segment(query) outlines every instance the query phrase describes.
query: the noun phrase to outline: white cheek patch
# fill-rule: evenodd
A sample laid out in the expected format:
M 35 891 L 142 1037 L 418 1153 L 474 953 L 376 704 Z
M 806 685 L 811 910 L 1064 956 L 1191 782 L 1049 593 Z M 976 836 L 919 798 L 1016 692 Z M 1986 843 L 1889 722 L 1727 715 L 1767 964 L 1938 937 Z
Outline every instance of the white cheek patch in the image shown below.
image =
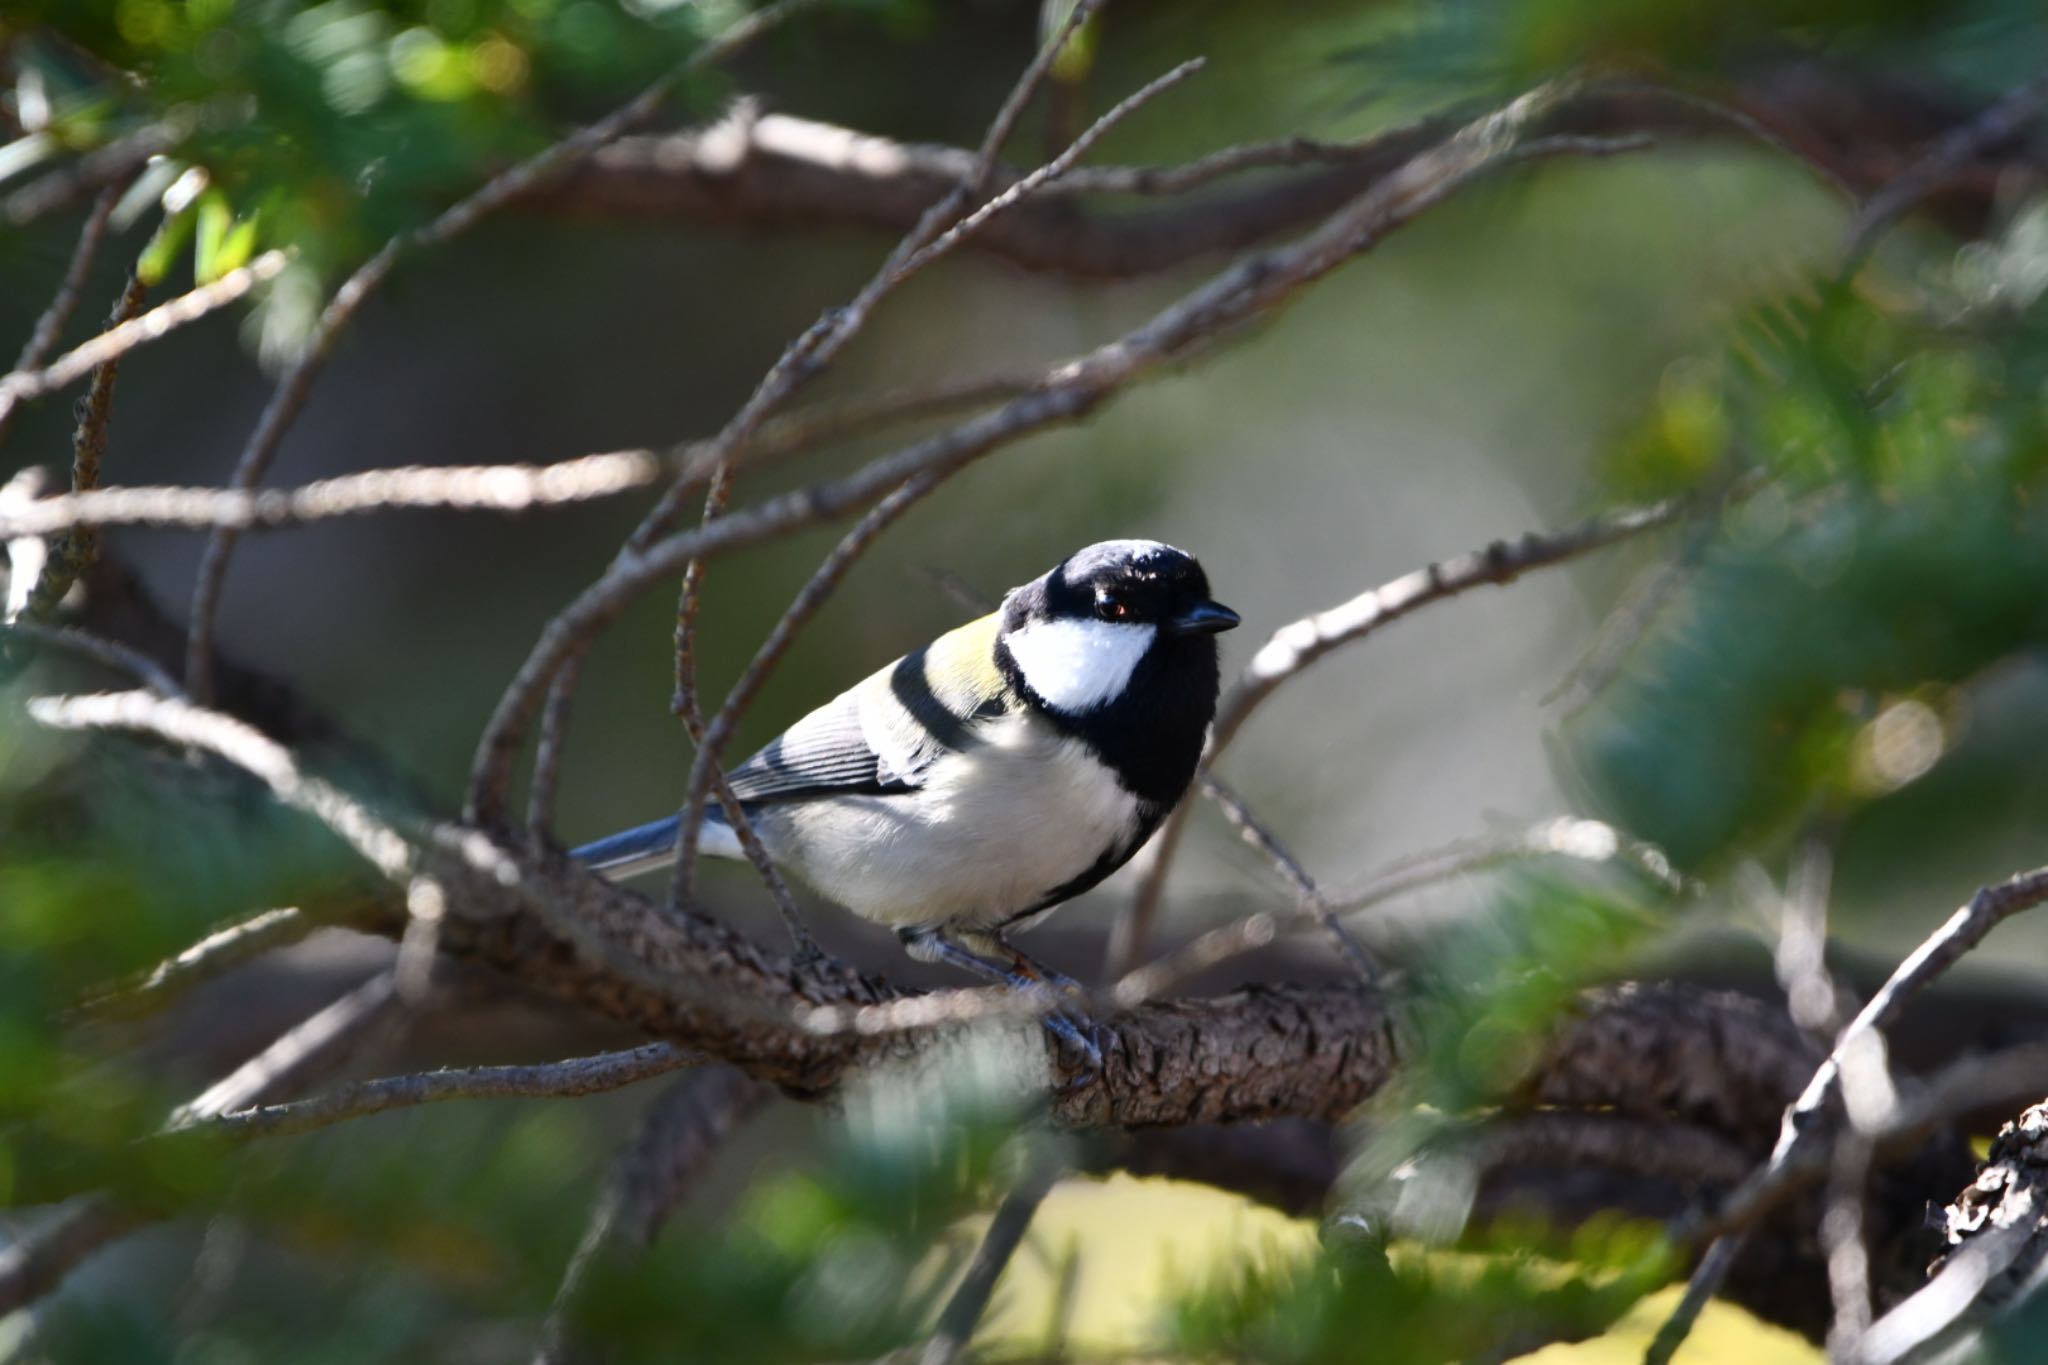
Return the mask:
M 1120 696 L 1156 636 L 1156 627 L 1148 624 L 1127 624 L 1064 618 L 1034 622 L 1006 636 L 1006 643 L 1028 686 L 1050 707 L 1065 714 L 1080 714 Z

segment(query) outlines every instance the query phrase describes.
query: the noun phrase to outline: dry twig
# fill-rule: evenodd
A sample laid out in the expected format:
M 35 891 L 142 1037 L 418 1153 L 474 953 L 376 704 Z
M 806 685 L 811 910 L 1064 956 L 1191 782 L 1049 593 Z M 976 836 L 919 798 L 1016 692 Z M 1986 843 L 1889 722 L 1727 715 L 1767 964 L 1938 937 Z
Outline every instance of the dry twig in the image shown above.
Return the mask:
M 628 1049 L 544 1064 L 487 1066 L 450 1069 L 358 1081 L 306 1099 L 259 1107 L 229 1110 L 203 1122 L 194 1119 L 173 1127 L 201 1127 L 237 1137 L 292 1135 L 395 1109 L 462 1099 L 538 1098 L 573 1098 L 615 1090 L 702 1061 L 700 1056 L 668 1042 L 655 1042 Z
M 445 244 L 485 216 L 652 116 L 684 74 L 732 54 L 801 7 L 807 0 L 782 0 L 746 16 L 616 110 L 497 175 L 421 229 L 388 241 L 338 288 L 321 313 L 304 348 L 271 395 L 229 478 L 231 490 L 250 491 L 263 479 L 285 435 L 305 403 L 337 339 L 369 295 L 383 283 L 403 253 L 417 247 Z M 203 554 L 195 582 L 188 619 L 186 687 L 200 703 L 210 702 L 213 626 L 238 528 L 226 524 L 216 529 Z
M 1422 608 L 1479 587 L 1505 585 L 1533 570 L 1555 565 L 1672 521 L 1682 509 L 1678 502 L 1666 502 L 1596 518 L 1554 535 L 1528 534 L 1416 570 L 1329 609 L 1282 627 L 1263 645 L 1219 705 L 1203 765 L 1208 770 L 1260 704 L 1284 683 L 1336 649 L 1355 642 Z M 1109 951 L 1109 970 L 1119 977 L 1133 970 L 1151 932 L 1190 807 L 1184 801 L 1167 819 L 1157 836 L 1145 876 L 1113 935 Z
M 104 239 L 112 212 L 120 196 L 120 187 L 113 184 L 100 193 L 88 215 L 55 294 L 35 324 L 14 365 L 14 373 L 33 371 L 42 366 L 77 306 L 93 262 Z M 0 405 L 0 444 L 4 442 L 20 409 L 16 404 Z
M 1521 147 L 1520 134 L 1557 96 L 1548 88 L 1517 100 L 1386 178 L 1298 242 L 1239 262 L 1129 334 L 1050 371 L 1041 386 L 995 410 L 869 464 L 843 479 L 793 492 L 694 530 L 619 556 L 604 575 L 551 620 L 511 682 L 479 741 L 466 807 L 483 826 L 501 825 L 512 764 L 561 660 L 614 620 L 634 596 L 670 576 L 691 559 L 722 553 L 849 511 L 925 471 L 943 475 L 1020 436 L 1089 412 L 1118 389 L 1248 318 L 1264 313 L 1305 285 L 1340 266 L 1480 174 L 1540 150 L 1540 144 Z

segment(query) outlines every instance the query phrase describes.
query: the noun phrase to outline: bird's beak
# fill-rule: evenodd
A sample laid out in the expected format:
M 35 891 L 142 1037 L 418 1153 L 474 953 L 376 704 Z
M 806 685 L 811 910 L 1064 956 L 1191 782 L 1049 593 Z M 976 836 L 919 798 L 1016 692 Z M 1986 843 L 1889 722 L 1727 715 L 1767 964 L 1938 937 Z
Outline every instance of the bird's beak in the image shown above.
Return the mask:
M 1239 614 L 1215 601 L 1202 601 L 1194 604 L 1170 619 L 1167 624 L 1169 632 L 1176 635 L 1211 634 L 1229 630 L 1240 624 Z

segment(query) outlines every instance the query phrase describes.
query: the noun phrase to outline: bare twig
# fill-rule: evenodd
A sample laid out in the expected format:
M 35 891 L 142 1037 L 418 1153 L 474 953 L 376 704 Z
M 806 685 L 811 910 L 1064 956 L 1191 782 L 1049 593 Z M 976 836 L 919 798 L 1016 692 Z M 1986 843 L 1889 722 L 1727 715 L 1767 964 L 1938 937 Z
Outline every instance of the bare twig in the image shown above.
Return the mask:
M 713 1067 L 677 1081 L 653 1102 L 632 1142 L 622 1151 L 581 1240 L 567 1265 L 542 1334 L 534 1365 L 571 1359 L 569 1320 L 591 1266 L 608 1247 L 643 1251 L 650 1247 L 661 1227 L 736 1126 L 763 1105 L 773 1091 L 732 1067 Z
M 1837 1141 L 1819 1235 L 1826 1262 L 1833 1312 L 1828 1334 L 1830 1359 L 1844 1359 L 1870 1328 L 1872 1312 L 1869 1247 L 1866 1226 L 1866 1198 L 1874 1153 L 1872 1141 L 1859 1132 L 1850 1132 Z
M 651 451 L 636 450 L 590 455 L 550 465 L 395 467 L 319 480 L 294 489 L 240 490 L 182 487 L 115 487 L 35 499 L 0 515 L 0 540 L 41 536 L 79 526 L 142 525 L 189 528 L 278 529 L 340 516 L 412 509 L 439 509 L 514 512 L 611 496 L 654 482 L 662 470 L 661 458 Z
M 71 486 L 74 492 L 91 490 L 98 485 L 105 452 L 112 399 L 119 366 L 119 359 L 110 359 L 95 369 L 86 395 L 76 405 Z M 48 545 L 42 570 L 28 590 L 19 618 L 32 622 L 47 619 L 97 552 L 99 540 L 91 528 L 74 527 Z M 131 275 L 109 319 L 110 329 L 133 319 L 139 313 L 147 291 L 138 273 Z
M 1852 1354 L 1841 1357 L 1855 1365 L 1890 1365 L 1911 1358 L 1976 1307 L 1985 1290 L 2014 1264 L 2040 1232 L 2030 1221 L 2016 1220 L 1985 1234 L 1951 1256 L 1928 1284 L 1886 1313 L 1857 1343 Z
M 1799 1168 L 1827 1130 L 1826 1111 L 1841 1091 L 1846 1058 L 1891 1024 L 1908 999 L 1960 959 L 2004 919 L 2048 900 L 2048 867 L 2016 875 L 2005 882 L 1983 887 L 1901 963 L 1884 985 L 1842 1031 L 1832 1051 L 1785 1114 L 1778 1140 L 1768 1161 L 1729 1196 L 1711 1222 L 1723 1230 L 1694 1273 L 1680 1310 L 1663 1326 L 1645 1359 L 1651 1365 L 1665 1365 L 1690 1330 L 1691 1323 L 1740 1250 L 1741 1232 L 1782 1195 L 1785 1187 L 1805 1173 Z
M 79 628 L 14 622 L 0 625 L 0 639 L 17 638 L 50 646 L 89 658 L 131 676 L 160 696 L 180 698 L 183 690 L 157 662 L 138 650 Z
M 746 16 L 608 115 L 581 128 L 494 177 L 420 230 L 390 240 L 338 287 L 317 320 L 305 347 L 276 387 L 229 478 L 231 490 L 251 490 L 263 479 L 286 433 L 306 401 L 336 341 L 366 299 L 387 278 L 403 252 L 418 247 L 445 244 L 491 212 L 652 116 L 682 76 L 712 61 L 722 60 L 801 7 L 805 0 L 782 0 Z M 217 527 L 202 556 L 189 611 L 186 679 L 188 691 L 203 704 L 211 700 L 211 655 L 216 613 L 238 527 Z
M 1206 62 L 1199 58 L 1186 61 L 1146 84 L 1107 111 L 1053 159 L 1019 179 L 910 255 L 899 268 L 906 277 L 948 252 L 995 217 L 1072 172 L 1082 157 L 1122 120 L 1164 92 L 1202 70 Z
M 991 125 L 976 163 L 954 192 L 928 212 L 849 305 L 825 316 L 775 367 L 717 443 L 722 452 L 706 503 L 705 522 L 722 513 L 731 480 L 731 452 L 742 450 L 768 412 L 809 375 L 828 363 L 853 339 L 881 300 L 913 275 L 954 248 L 1001 211 L 1016 204 L 1051 176 L 1028 178 L 962 219 L 960 213 L 985 184 L 994 160 L 1020 112 L 1060 51 L 1101 0 L 1083 0 L 1023 74 Z M 694 894 L 694 864 L 707 796 L 714 785 L 724 786 L 718 765 L 722 748 L 760 681 L 778 660 L 795 632 L 814 612 L 867 545 L 940 479 L 918 477 L 897 488 L 840 545 L 787 610 L 749 668 L 755 688 L 735 688 L 699 741 L 683 808 L 672 895 L 680 901 Z M 702 559 L 687 567 L 677 621 L 677 710 L 693 720 L 697 716 L 692 655 Z M 1076 161 L 1115 123 L 1199 68 L 1192 62 L 1147 86 L 1104 115 L 1048 168 L 1053 174 Z M 801 948 L 810 937 L 785 896 L 778 901 Z M 746 827 L 744 812 L 722 795 L 722 804 L 736 831 Z
M 1867 257 L 1886 228 L 1922 200 L 1937 191 L 1979 153 L 2017 135 L 2048 101 L 2048 69 L 2044 69 L 1938 139 L 1926 152 L 1866 199 L 1845 233 L 1840 274 L 1845 278 L 1853 275 Z
M 1526 572 L 1555 565 L 1672 521 L 1681 512 L 1681 503 L 1666 502 L 1593 519 L 1555 535 L 1526 534 L 1515 542 L 1497 541 L 1484 549 L 1428 565 L 1324 611 L 1286 625 L 1269 637 L 1220 704 L 1204 760 L 1205 771 L 1231 742 L 1256 708 L 1282 684 L 1334 650 L 1355 642 L 1424 607 L 1479 587 L 1509 584 Z M 1157 836 L 1145 876 L 1111 938 L 1109 968 L 1118 977 L 1132 970 L 1150 935 L 1190 807 L 1184 801 L 1167 819 Z
M 1520 859 L 1553 856 L 1594 863 L 1623 860 L 1675 894 L 1691 889 L 1654 846 L 1626 839 L 1620 831 L 1603 822 L 1574 817 L 1542 821 L 1508 837 L 1466 839 L 1396 860 L 1336 897 L 1330 908 L 1338 917 L 1357 914 L 1414 891 Z M 1201 934 L 1159 958 L 1122 976 L 1113 988 L 1113 998 L 1123 1007 L 1154 999 L 1200 973 L 1273 942 L 1278 936 L 1320 923 L 1309 916 L 1256 912 Z
M 936 1330 L 919 1358 L 920 1365 L 953 1365 L 960 1360 L 987 1306 L 999 1279 L 1025 1235 L 1035 1214 L 1062 1172 L 1058 1164 L 1039 1156 L 1034 1158 L 999 1205 L 965 1275 L 940 1314 Z
M 1051 370 L 1041 385 L 997 409 L 875 461 L 843 479 L 793 492 L 687 533 L 620 555 L 601 577 L 551 620 L 508 687 L 479 741 L 466 808 L 485 827 L 501 824 L 512 764 L 562 657 L 611 623 L 633 598 L 695 558 L 727 552 L 854 509 L 922 472 L 950 473 L 1002 444 L 1090 411 L 1123 386 L 1277 303 L 1371 246 L 1475 177 L 1516 157 L 1519 133 L 1557 97 L 1548 87 L 1479 122 L 1380 182 L 1303 239 L 1233 265 L 1126 336 Z
M 1790 1014 L 1798 1026 L 1820 1040 L 1833 1039 L 1847 1020 L 1842 1007 L 1843 997 L 1826 966 L 1827 919 L 1835 853 L 1841 830 L 1840 815 L 1830 812 L 1821 814 L 1795 847 L 1784 893 L 1779 899 L 1780 934 L 1773 962 Z
M 1648 569 L 1634 581 L 1596 629 L 1592 643 L 1540 703 L 1546 706 L 1557 705 L 1565 717 L 1574 717 L 1587 708 L 1619 674 L 1628 655 L 1644 637 L 1682 586 L 1697 572 L 1719 526 L 1719 518 L 1702 515 L 1686 533 L 1682 547 L 1671 558 Z
M 305 402 L 340 333 L 369 294 L 374 291 L 395 265 L 401 245 L 395 238 L 375 253 L 340 286 L 318 316 L 303 350 L 274 389 L 228 480 L 229 491 L 247 493 L 262 479 L 284 435 Z M 193 597 L 188 612 L 188 641 L 185 669 L 186 688 L 202 705 L 212 702 L 211 662 L 213 623 L 228 561 L 239 531 L 221 524 L 214 528 L 198 566 Z
M 324 780 L 305 775 L 287 749 L 239 720 L 177 698 L 128 692 L 78 696 L 30 698 L 27 709 L 32 718 L 51 728 L 71 730 L 123 729 L 139 731 L 211 752 L 262 781 L 282 804 L 312 816 L 388 877 L 406 885 L 412 878 L 414 855 L 408 839 L 358 801 Z
M 156 965 L 132 985 L 87 1002 L 85 1009 L 95 1013 L 143 1014 L 163 1007 L 194 987 L 256 957 L 300 940 L 316 926 L 314 920 L 295 907 L 267 910 L 218 929 Z
M 296 1134 L 391 1110 L 462 1099 L 571 1098 L 607 1092 L 702 1061 L 699 1055 L 666 1042 L 655 1042 L 628 1049 L 544 1064 L 486 1066 L 443 1070 L 358 1081 L 306 1099 L 224 1112 L 203 1125 L 213 1131 L 248 1137 Z
M 212 1121 L 293 1087 L 315 1068 L 330 1064 L 337 1052 L 355 1045 L 364 1029 L 398 1003 L 395 976 L 389 970 L 380 972 L 281 1035 L 260 1052 L 172 1113 L 164 1128 L 169 1132 Z
M 1382 972 L 1376 962 L 1338 918 L 1322 889 L 1270 827 L 1261 821 L 1237 793 L 1212 774 L 1205 773 L 1197 780 L 1245 840 L 1267 857 L 1294 889 L 1300 909 L 1330 936 L 1338 950 L 1362 980 L 1370 984 L 1379 981 Z
M 44 363 L 76 308 L 92 264 L 105 237 L 111 213 L 120 196 L 120 185 L 111 185 L 100 193 L 87 217 L 55 295 L 35 324 L 12 369 L 17 373 L 36 370 Z M 20 408 L 11 404 L 0 408 L 0 444 L 5 442 Z
M 40 369 L 18 370 L 0 378 L 0 421 L 22 402 L 33 400 L 65 387 L 141 345 L 148 344 L 245 296 L 256 286 L 280 273 L 288 261 L 289 253 L 276 250 L 263 253 L 245 265 L 127 321 L 75 347 Z
M 928 472 L 912 478 L 885 497 L 848 532 L 813 573 L 752 658 L 703 734 L 689 776 L 678 841 L 676 870 L 671 889 L 672 904 L 680 905 L 689 898 L 693 883 L 692 870 L 708 794 L 723 749 L 736 729 L 739 719 L 801 628 L 816 612 L 866 548 L 916 502 L 937 486 L 942 476 Z
M 123 182 L 144 167 L 150 158 L 171 149 L 187 131 L 178 119 L 165 119 L 98 148 L 10 193 L 0 204 L 0 220 L 16 229 L 102 188 Z
M 281 1035 L 258 1054 L 173 1113 L 171 1124 L 200 1121 L 286 1093 L 318 1070 L 334 1065 L 382 1019 L 396 998 L 392 976 L 383 971 Z M 147 1219 L 104 1195 L 92 1195 L 73 1202 L 30 1235 L 0 1250 L 0 1316 L 12 1312 L 54 1291 L 79 1264 Z

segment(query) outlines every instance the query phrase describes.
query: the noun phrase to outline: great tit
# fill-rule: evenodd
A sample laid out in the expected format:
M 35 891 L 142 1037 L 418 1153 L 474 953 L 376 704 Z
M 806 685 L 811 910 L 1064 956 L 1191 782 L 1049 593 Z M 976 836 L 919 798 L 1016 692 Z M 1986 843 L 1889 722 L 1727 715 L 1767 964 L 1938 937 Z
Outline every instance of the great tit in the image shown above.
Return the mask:
M 1206 574 L 1193 556 L 1152 540 L 1117 540 L 1091 545 L 1006 595 L 1000 607 L 892 663 L 805 717 L 727 777 L 771 859 L 853 913 L 893 928 L 914 959 L 945 962 L 1018 988 L 1074 986 L 1013 948 L 1007 937 L 1103 880 L 1129 860 L 1181 798 L 1193 778 L 1218 698 L 1217 634 L 1239 624 L 1238 614 L 1211 599 Z M 669 817 L 578 848 L 572 855 L 596 870 L 627 877 L 673 859 L 679 820 Z M 714 808 L 699 837 L 705 854 L 743 857 L 733 830 Z M 1099 1066 L 1099 1052 L 1069 1021 L 1054 1014 L 1047 1026 Z

